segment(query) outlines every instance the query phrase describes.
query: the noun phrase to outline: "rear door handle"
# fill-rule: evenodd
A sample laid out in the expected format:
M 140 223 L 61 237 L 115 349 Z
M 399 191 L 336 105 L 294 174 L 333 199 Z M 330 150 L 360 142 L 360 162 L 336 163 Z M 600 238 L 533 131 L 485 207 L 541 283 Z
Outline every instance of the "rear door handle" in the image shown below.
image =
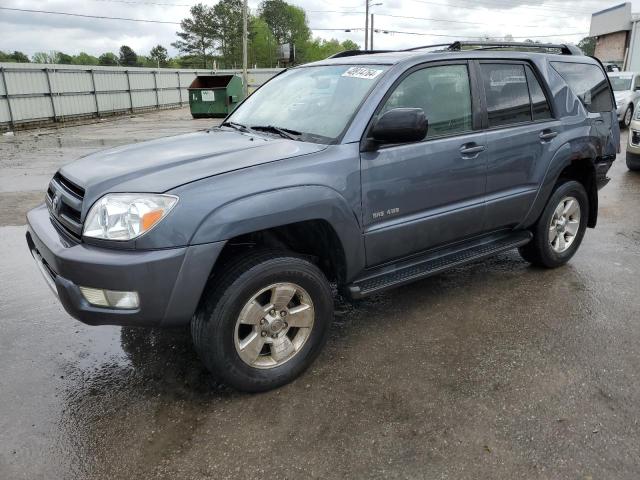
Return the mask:
M 468 143 L 461 146 L 460 151 L 461 155 L 465 158 L 473 158 L 477 157 L 480 153 L 486 149 L 486 146 L 482 145 L 479 145 L 474 142 Z
M 550 140 L 554 138 L 558 135 L 558 132 L 550 130 L 544 130 L 540 132 L 539 137 L 541 141 L 545 141 Z

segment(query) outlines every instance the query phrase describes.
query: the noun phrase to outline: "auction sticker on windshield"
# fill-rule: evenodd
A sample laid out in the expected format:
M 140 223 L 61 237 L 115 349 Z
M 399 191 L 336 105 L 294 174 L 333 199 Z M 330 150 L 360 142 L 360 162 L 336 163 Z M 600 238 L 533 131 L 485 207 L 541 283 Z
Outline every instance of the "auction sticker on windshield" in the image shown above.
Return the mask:
M 378 76 L 383 70 L 364 67 L 351 67 L 342 74 L 343 77 L 359 78 L 364 79 L 372 79 Z

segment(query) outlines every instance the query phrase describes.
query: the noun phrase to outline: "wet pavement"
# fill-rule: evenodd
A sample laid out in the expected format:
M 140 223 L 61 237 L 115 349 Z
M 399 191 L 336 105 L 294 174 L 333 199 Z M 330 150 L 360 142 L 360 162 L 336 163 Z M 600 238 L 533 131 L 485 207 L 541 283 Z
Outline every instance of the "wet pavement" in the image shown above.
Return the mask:
M 25 201 L 38 202 L 55 168 L 74 157 L 105 146 L 201 128 L 210 121 L 193 122 L 184 109 L 71 128 L 37 137 L 31 132 L 0 138 L 0 273 L 0 479 L 213 478 L 445 478 L 637 479 L 640 473 L 640 176 L 627 171 L 622 153 L 611 172 L 612 182 L 602 190 L 599 227 L 588 231 L 579 252 L 567 266 L 553 271 L 532 268 L 514 252 L 466 266 L 353 305 L 339 301 L 329 345 L 308 372 L 290 385 L 266 394 L 246 395 L 219 388 L 207 374 L 192 350 L 188 330 L 157 331 L 86 326 L 68 317 L 46 287 L 24 244 Z

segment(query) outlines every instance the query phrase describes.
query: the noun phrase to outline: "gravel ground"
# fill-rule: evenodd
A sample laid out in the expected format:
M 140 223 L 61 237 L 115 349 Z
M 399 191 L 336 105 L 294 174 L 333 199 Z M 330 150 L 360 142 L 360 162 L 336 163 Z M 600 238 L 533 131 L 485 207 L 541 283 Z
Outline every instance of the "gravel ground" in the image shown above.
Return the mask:
M 352 305 L 339 301 L 328 347 L 308 372 L 289 386 L 265 394 L 245 395 L 217 388 L 194 354 L 187 330 L 158 331 L 86 326 L 70 318 L 47 289 L 25 246 L 25 210 L 40 202 L 49 179 L 59 166 L 84 154 L 104 147 L 205 128 L 212 120 L 192 121 L 186 110 L 172 110 L 57 130 L 27 132 L 0 139 L 0 273 L 0 479 L 238 478 L 285 478 L 476 479 L 480 478 L 599 479 L 638 479 L 640 472 L 640 177 L 626 170 L 623 152 L 611 171 L 612 182 L 602 190 L 599 226 L 588 232 L 577 256 L 565 267 L 551 271 L 532 268 L 513 252 L 454 270 Z

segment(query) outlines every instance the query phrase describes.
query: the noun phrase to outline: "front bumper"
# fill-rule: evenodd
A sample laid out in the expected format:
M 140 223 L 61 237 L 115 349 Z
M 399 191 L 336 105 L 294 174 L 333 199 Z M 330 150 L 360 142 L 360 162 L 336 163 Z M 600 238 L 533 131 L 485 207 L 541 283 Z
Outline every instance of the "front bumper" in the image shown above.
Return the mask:
M 47 207 L 43 205 L 30 211 L 27 216 L 28 228 L 26 235 L 28 246 L 66 311 L 74 318 L 91 325 L 115 325 L 161 327 L 187 324 L 195 312 L 201 295 L 212 268 L 225 242 L 219 242 L 168 249 L 143 251 L 100 248 L 75 241 L 58 230 L 51 221 Z M 137 291 L 140 299 L 139 309 L 131 310 L 115 309 L 91 306 L 80 293 L 80 286 L 121 291 Z
M 640 155 L 640 122 L 634 120 L 631 125 L 629 131 L 628 135 L 627 152 L 637 155 Z

